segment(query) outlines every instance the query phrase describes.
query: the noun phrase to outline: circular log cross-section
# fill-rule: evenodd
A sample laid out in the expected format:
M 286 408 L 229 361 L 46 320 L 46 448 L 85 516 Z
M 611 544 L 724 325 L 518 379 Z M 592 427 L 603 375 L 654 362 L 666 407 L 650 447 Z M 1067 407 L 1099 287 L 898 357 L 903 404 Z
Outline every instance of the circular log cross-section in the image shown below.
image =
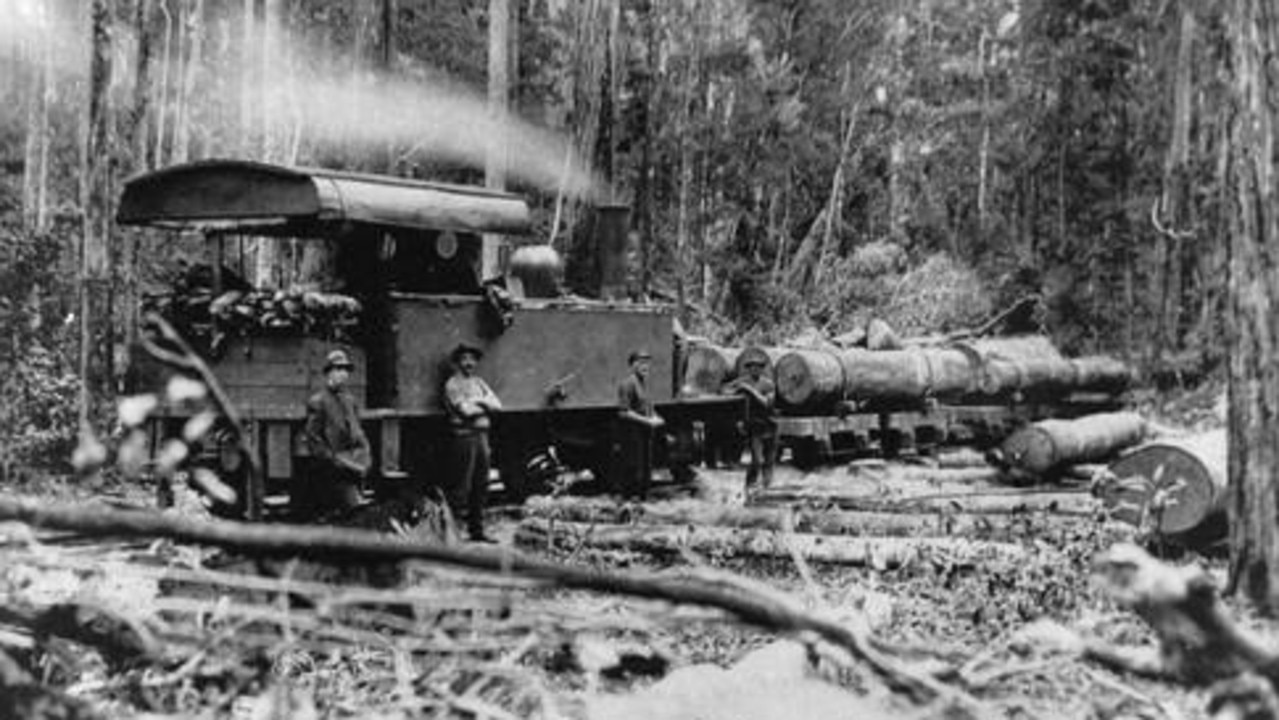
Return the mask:
M 1116 517 L 1134 523 L 1139 523 L 1143 514 L 1153 515 L 1154 527 L 1164 536 L 1181 537 L 1206 533 L 1217 535 L 1226 527 L 1220 521 L 1225 510 L 1227 479 L 1227 437 L 1224 429 L 1194 436 L 1161 440 L 1144 445 L 1112 463 L 1108 468 L 1119 481 L 1116 490 L 1104 498 L 1108 506 L 1115 508 Z
M 689 346 L 685 357 L 683 377 L 680 395 L 684 397 L 694 397 L 719 394 L 724 384 L 733 377 L 733 369 L 740 353 L 737 349 L 723 347 L 707 343 L 696 343 Z
M 779 404 L 793 411 L 804 412 L 819 412 L 830 409 L 842 396 L 843 368 L 838 358 L 832 353 L 816 350 L 794 350 L 783 355 L 776 363 L 775 372 Z

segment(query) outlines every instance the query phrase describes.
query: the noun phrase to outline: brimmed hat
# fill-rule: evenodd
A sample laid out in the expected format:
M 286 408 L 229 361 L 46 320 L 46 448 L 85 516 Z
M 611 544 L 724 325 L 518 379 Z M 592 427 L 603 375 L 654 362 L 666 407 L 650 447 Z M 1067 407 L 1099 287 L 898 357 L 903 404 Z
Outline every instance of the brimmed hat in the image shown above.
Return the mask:
M 344 350 L 336 349 L 329 352 L 325 359 L 324 369 L 325 373 L 334 368 L 344 368 L 350 370 L 355 368 L 354 364 Z
M 483 352 L 479 347 L 462 342 L 455 347 L 450 356 L 451 360 L 455 363 L 459 361 L 463 355 L 470 354 L 474 356 L 477 360 L 483 358 Z
M 652 356 L 650 352 L 646 349 L 641 348 L 632 351 L 628 357 L 628 364 L 632 364 L 638 360 L 643 359 L 647 359 L 651 360 Z

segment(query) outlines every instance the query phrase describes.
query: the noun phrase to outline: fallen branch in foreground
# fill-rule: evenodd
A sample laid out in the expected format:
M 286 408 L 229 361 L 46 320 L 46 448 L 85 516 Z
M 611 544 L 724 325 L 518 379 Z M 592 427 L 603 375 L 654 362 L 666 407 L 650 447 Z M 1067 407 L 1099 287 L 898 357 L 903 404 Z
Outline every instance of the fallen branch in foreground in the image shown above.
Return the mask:
M 1101 504 L 1083 489 L 1000 488 L 996 489 L 978 488 L 971 492 L 953 492 L 901 497 L 841 496 L 815 491 L 780 488 L 764 491 L 760 496 L 760 502 L 770 503 L 811 504 L 851 511 L 909 513 L 965 512 L 979 514 L 1009 514 L 1042 512 L 1066 516 L 1096 516 Z
M 765 506 L 742 506 L 689 501 L 676 501 L 638 505 L 619 504 L 615 500 L 584 497 L 535 497 L 526 502 L 523 511 L 525 517 L 561 521 L 599 524 L 708 526 L 840 536 L 921 538 L 961 537 L 988 540 L 1007 540 L 1075 532 L 1090 524 L 1079 516 L 1058 516 L 1047 513 L 978 513 L 941 510 L 926 512 L 851 511 L 815 507 Z M 1117 532 L 1132 527 L 1113 523 Z
M 1157 638 L 1156 647 L 1117 646 L 1058 627 L 1039 639 L 1039 645 L 1064 644 L 1074 655 L 1117 671 L 1166 680 L 1190 687 L 1211 686 L 1208 710 L 1214 719 L 1279 720 L 1279 652 L 1266 647 L 1235 623 L 1220 601 L 1212 578 L 1200 567 L 1174 567 L 1156 559 L 1134 544 L 1117 544 L 1098 559 L 1095 566 L 1102 583 L 1117 603 L 1130 609 L 1149 625 Z
M 1131 609 L 1151 627 L 1160 642 L 1157 649 L 1117 648 L 1090 643 L 1084 653 L 1086 657 L 1114 668 L 1145 675 L 1165 677 L 1190 685 L 1202 685 L 1234 677 L 1243 672 L 1257 672 L 1279 686 L 1279 653 L 1263 646 L 1242 630 L 1226 612 L 1219 599 L 1213 579 L 1199 567 L 1176 567 L 1160 562 L 1138 546 L 1125 544 L 1116 546 L 1097 560 L 1097 569 L 1107 590 L 1118 603 Z
M 979 711 L 981 706 L 974 698 L 931 677 L 874 648 L 868 632 L 803 610 L 798 604 L 771 594 L 748 592 L 739 586 L 726 586 L 633 573 L 623 574 L 559 564 L 528 557 L 509 550 L 445 546 L 367 531 L 334 527 L 252 524 L 243 522 L 198 520 L 152 511 L 73 506 L 27 498 L 0 497 L 0 520 L 15 520 L 39 527 L 67 530 L 94 535 L 134 537 L 164 537 L 186 542 L 214 545 L 251 553 L 299 556 L 334 562 L 419 560 L 459 567 L 527 577 L 568 589 L 588 590 L 679 604 L 701 605 L 725 611 L 745 623 L 780 632 L 809 633 L 848 653 L 855 660 L 866 663 L 883 682 L 921 702 L 939 701 Z
M 583 547 L 605 550 L 628 550 L 656 555 L 675 555 L 687 551 L 708 555 L 719 553 L 737 557 L 791 558 L 793 552 L 809 562 L 889 568 L 901 566 L 918 557 L 944 557 L 961 565 L 971 566 L 990 561 L 1017 562 L 1024 560 L 1026 551 L 1014 544 L 943 537 L 859 537 L 778 532 L 774 530 L 691 525 L 599 525 L 530 518 L 520 525 L 516 537 L 518 543 L 532 547 L 554 545 L 572 548 Z

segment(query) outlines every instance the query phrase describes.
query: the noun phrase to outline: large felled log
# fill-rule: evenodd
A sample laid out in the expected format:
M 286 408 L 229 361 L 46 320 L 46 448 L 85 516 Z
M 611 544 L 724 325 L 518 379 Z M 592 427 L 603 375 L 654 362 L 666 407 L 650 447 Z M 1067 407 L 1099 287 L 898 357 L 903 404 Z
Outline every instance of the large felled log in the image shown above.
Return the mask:
M 986 561 L 1017 561 L 1025 556 L 1022 548 L 1014 544 L 946 538 L 860 537 L 816 535 L 805 533 L 781 533 L 765 530 L 679 525 L 600 525 L 531 518 L 522 522 L 516 533 L 516 543 L 533 547 L 586 547 L 603 550 L 626 550 L 657 555 L 674 555 L 687 551 L 708 554 L 754 557 L 789 558 L 796 553 L 809 562 L 880 567 L 900 566 L 919 556 L 943 555 L 960 564 L 975 564 Z
M 1030 424 L 1013 433 L 1002 443 L 1002 456 L 1012 469 L 1033 475 L 1044 475 L 1065 465 L 1099 461 L 1113 456 L 1122 450 L 1139 444 L 1146 437 L 1146 422 L 1139 414 L 1128 412 L 1089 415 L 1071 420 L 1046 420 Z
M 974 389 L 977 377 L 968 353 L 952 348 L 929 347 L 878 351 L 854 348 L 831 352 L 815 350 L 793 351 L 781 357 L 776 363 L 776 376 L 780 403 L 794 412 L 821 412 L 830 410 L 837 402 L 844 400 L 868 402 L 916 401 L 932 396 L 945 397 L 963 395 Z
M 851 495 L 837 495 L 792 488 L 769 489 L 759 496 L 761 501 L 773 503 L 804 503 L 850 511 L 897 513 L 948 513 L 999 514 L 1045 513 L 1057 515 L 1095 516 L 1101 508 L 1101 503 L 1084 490 L 991 488 L 978 486 L 968 490 L 959 490 L 891 497 L 877 497 L 869 494 Z
M 822 412 L 831 410 L 835 402 L 842 399 L 843 369 L 834 353 L 818 350 L 793 350 L 782 356 L 775 365 L 775 378 L 779 406 L 795 411 Z
M 715 527 L 833 535 L 877 537 L 960 537 L 990 540 L 1010 540 L 1037 537 L 1046 532 L 1053 534 L 1069 533 L 1081 527 L 1081 518 L 1007 513 L 993 514 L 947 511 L 920 513 L 849 511 L 810 507 L 793 508 L 760 506 L 748 507 L 701 501 L 677 501 L 666 503 L 650 503 L 640 507 L 621 505 L 611 500 L 571 497 L 567 498 L 536 498 L 525 505 L 526 517 L 591 524 L 619 524 Z
M 1121 360 L 1107 356 L 1086 356 L 1069 360 L 1075 370 L 1072 389 L 1081 392 L 1095 392 L 1117 394 L 1126 391 L 1133 384 L 1135 377 L 1133 369 Z
M 954 347 L 968 353 L 975 366 L 980 368 L 979 386 L 982 393 L 996 395 L 1015 391 L 1030 392 L 1045 392 L 1070 388 L 1074 381 L 1075 368 L 1069 360 L 1063 356 L 1047 337 L 1039 335 L 976 339 L 956 343 Z
M 1227 449 L 1227 432 L 1223 429 L 1187 437 L 1162 439 L 1142 446 L 1109 465 L 1111 480 L 1102 487 L 1102 496 L 1116 518 L 1151 529 L 1167 538 L 1198 545 L 1211 543 L 1224 537 L 1226 529 Z
M 680 394 L 684 397 L 693 397 L 718 394 L 725 383 L 733 377 L 734 370 L 740 351 L 734 348 L 723 347 L 709 343 L 691 343 L 687 349 L 684 362 L 683 377 Z

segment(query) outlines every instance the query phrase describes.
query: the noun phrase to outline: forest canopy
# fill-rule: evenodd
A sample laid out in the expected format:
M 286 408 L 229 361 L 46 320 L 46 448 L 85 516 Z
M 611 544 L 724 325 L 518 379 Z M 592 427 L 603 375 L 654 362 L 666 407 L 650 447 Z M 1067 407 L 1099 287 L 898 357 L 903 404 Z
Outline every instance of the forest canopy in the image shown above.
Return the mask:
M 1022 0 L 798 0 L 788 1 L 511 0 L 510 4 L 453 0 L 13 0 L 13 20 L 0 27 L 0 249 L 3 391 L 61 398 L 75 392 L 77 292 L 99 286 L 112 319 L 99 386 L 109 388 L 120 369 L 111 361 L 132 332 L 139 283 L 170 259 L 134 231 L 111 226 L 112 203 L 127 175 L 192 159 L 226 157 L 481 183 L 490 137 L 507 139 L 506 184 L 535 203 L 539 240 L 581 260 L 591 204 L 618 201 L 631 205 L 630 291 L 633 297 L 678 302 L 691 329 L 716 339 L 782 339 L 811 328 L 837 334 L 877 316 L 907 335 L 971 326 L 1027 294 L 1044 298 L 1046 331 L 1069 353 L 1114 352 L 1149 370 L 1217 363 L 1223 348 L 1225 127 L 1221 19 L 1185 3 Z M 510 14 L 509 118 L 494 118 L 488 96 L 490 10 L 504 5 Z M 4 431 L 43 446 L 46 431 L 66 425 L 36 402 L 5 402 Z M 84 260 L 99 233 L 108 251 L 95 265 Z

